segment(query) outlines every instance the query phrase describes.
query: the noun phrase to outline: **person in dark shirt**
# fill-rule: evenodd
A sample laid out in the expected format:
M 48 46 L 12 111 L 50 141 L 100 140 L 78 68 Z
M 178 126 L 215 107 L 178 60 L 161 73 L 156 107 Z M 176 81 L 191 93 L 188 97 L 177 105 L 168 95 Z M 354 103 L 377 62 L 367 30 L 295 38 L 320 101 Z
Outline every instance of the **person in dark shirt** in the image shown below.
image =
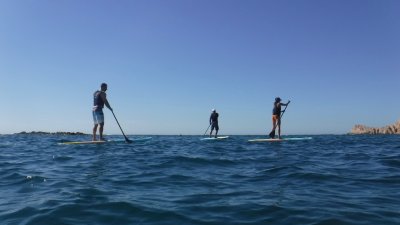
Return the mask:
M 94 124 L 93 131 L 93 136 L 92 140 L 95 141 L 97 140 L 96 135 L 98 126 L 99 128 L 99 136 L 100 140 L 104 140 L 103 136 L 104 122 L 104 115 L 103 111 L 104 105 L 112 111 L 112 109 L 106 97 L 107 86 L 106 82 L 101 84 L 101 89 L 96 91 L 93 95 L 94 102 L 93 103 L 93 109 L 92 111 Z
M 275 130 L 278 126 L 278 139 L 281 139 L 281 106 L 286 106 L 291 102 L 285 103 L 287 104 L 281 103 L 281 99 L 278 97 L 275 98 L 274 107 L 272 113 L 272 121 L 273 127 L 271 132 L 269 136 L 272 138 L 274 138 L 275 134 Z
M 216 139 L 217 137 L 218 132 L 219 128 L 218 123 L 218 118 L 219 114 L 217 113 L 215 109 L 213 109 L 211 114 L 210 117 L 209 121 L 211 126 L 210 137 L 212 137 L 212 133 L 214 129 L 216 130 L 215 137 Z

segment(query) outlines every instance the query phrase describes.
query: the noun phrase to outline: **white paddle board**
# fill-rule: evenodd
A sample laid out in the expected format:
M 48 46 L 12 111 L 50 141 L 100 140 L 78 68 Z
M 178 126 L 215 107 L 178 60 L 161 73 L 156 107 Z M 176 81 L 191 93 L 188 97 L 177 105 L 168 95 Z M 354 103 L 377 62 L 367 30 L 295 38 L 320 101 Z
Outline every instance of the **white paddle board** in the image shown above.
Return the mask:
M 78 144 L 103 144 L 108 142 L 110 141 L 76 141 L 74 142 L 62 142 L 58 144 L 62 144 L 71 145 Z
M 224 140 L 230 137 L 228 136 L 221 136 L 216 138 L 214 137 L 202 138 L 199 140 L 207 141 L 220 140 Z
M 271 139 L 272 138 L 264 139 L 253 139 L 247 141 L 251 142 L 274 142 L 291 141 L 297 141 L 306 140 L 310 140 L 313 138 L 311 137 L 294 137 L 292 138 L 285 138 L 277 139 L 279 138 Z
M 91 144 L 98 144 L 115 143 L 121 143 L 126 142 L 125 139 L 118 139 L 116 140 L 97 141 L 82 141 L 66 142 L 62 142 L 58 144 L 72 145 L 76 145 Z M 136 142 L 145 141 L 152 139 L 152 137 L 138 137 L 136 138 L 128 139 L 132 141 L 132 142 Z

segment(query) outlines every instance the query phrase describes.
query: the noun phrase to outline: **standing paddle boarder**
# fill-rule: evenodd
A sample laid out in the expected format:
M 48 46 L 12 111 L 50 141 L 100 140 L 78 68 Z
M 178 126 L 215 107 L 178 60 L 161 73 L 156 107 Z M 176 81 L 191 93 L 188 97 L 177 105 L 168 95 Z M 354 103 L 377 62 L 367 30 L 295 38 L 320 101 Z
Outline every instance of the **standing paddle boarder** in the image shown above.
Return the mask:
M 96 134 L 98 126 L 99 126 L 99 137 L 102 142 L 104 140 L 103 136 L 104 122 L 104 115 L 103 111 L 104 105 L 113 112 L 113 110 L 110 105 L 106 96 L 107 86 L 106 82 L 101 84 L 101 89 L 96 91 L 93 95 L 94 99 L 93 108 L 93 119 L 94 123 L 93 132 L 93 141 L 96 141 Z
M 211 114 L 210 117 L 209 121 L 211 126 L 210 137 L 212 136 L 212 133 L 214 129 L 216 130 L 215 137 L 216 139 L 217 137 L 218 132 L 219 128 L 218 123 L 218 118 L 219 114 L 217 113 L 215 109 L 213 109 Z
M 273 126 L 272 130 L 269 135 L 271 139 L 275 137 L 275 131 L 277 126 L 278 128 L 278 139 L 281 139 L 281 111 L 283 115 L 283 113 L 286 109 L 282 111 L 281 108 L 282 104 L 283 106 L 287 106 L 290 102 L 289 100 L 286 104 L 282 103 L 281 104 L 281 99 L 278 97 L 275 98 L 275 99 L 273 111 L 272 116 L 272 122 Z

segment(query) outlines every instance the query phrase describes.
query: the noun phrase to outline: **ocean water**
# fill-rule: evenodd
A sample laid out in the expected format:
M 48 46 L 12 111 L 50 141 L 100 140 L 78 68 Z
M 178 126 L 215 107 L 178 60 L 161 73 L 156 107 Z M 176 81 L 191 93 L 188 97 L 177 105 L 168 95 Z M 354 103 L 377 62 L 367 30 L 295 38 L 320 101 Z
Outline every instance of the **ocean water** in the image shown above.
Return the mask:
M 97 145 L 59 145 L 61 141 L 88 140 L 90 136 L 22 135 L 0 135 L 0 224 L 46 225 L 129 224 L 205 224 L 210 225 L 247 224 L 330 225 L 352 224 L 357 225 L 400 225 L 400 136 L 370 136 L 328 135 L 314 136 L 309 140 L 274 143 L 248 143 L 247 140 L 261 136 L 234 136 L 224 141 L 199 141 L 200 136 L 154 136 L 151 140 L 129 144 L 121 143 L 112 143 Z M 108 139 L 118 138 L 122 136 L 112 136 Z

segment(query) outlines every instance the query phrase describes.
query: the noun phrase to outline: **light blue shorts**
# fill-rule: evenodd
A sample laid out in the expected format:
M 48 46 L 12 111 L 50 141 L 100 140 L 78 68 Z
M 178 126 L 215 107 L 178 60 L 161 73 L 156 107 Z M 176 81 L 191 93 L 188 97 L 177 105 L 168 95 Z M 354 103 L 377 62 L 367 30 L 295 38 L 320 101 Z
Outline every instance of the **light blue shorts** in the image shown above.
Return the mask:
M 104 122 L 104 115 L 103 111 L 93 111 L 93 118 L 94 124 L 103 124 Z

